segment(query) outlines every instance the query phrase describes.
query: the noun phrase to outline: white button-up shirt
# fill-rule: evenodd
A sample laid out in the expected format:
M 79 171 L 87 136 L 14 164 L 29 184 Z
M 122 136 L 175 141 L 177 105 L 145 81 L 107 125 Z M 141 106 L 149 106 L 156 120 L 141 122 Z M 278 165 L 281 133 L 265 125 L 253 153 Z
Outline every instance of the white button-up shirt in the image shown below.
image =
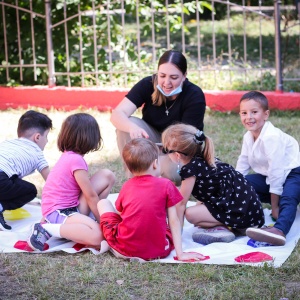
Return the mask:
M 237 162 L 236 170 L 242 173 L 244 176 L 248 174 L 251 168 L 255 172 L 260 174 L 266 176 L 266 184 L 270 185 L 270 192 L 281 196 L 283 189 L 283 185 L 288 175 L 292 169 L 300 166 L 299 144 L 293 137 L 285 133 L 278 128 L 274 127 L 270 121 L 266 121 L 259 136 L 255 142 L 251 132 L 249 131 L 244 135 L 241 153 Z

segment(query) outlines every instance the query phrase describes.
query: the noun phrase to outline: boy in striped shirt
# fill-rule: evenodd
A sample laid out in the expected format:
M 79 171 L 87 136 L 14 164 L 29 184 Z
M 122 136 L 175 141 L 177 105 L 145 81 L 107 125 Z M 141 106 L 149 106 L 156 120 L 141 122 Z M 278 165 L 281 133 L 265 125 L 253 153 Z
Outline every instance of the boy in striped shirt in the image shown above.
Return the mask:
M 43 151 L 48 141 L 47 137 L 49 132 L 52 127 L 52 122 L 50 118 L 44 114 L 31 110 L 29 110 L 20 117 L 17 130 L 18 139 L 6 140 L 0 143 L 0 230 L 11 230 L 11 226 L 6 223 L 3 214 L 4 210 L 13 210 L 21 207 L 35 198 L 37 194 L 37 190 L 35 185 L 22 179 L 24 177 L 32 173 L 37 169 L 41 174 L 45 181 L 49 173 L 49 166 L 44 156 Z

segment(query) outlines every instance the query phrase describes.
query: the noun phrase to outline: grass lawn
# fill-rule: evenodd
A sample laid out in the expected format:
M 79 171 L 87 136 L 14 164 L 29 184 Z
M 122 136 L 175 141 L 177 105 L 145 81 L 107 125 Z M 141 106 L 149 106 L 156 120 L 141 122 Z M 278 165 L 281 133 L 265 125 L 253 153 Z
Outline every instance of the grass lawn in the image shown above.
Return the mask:
M 260 268 L 240 265 L 232 266 L 178 264 L 140 263 L 123 261 L 114 257 L 109 253 L 97 256 L 89 252 L 72 255 L 61 252 L 42 254 L 19 253 L 15 254 L 0 254 L 0 299 L 157 299 L 299 299 L 300 289 L 300 248 L 299 242 L 292 254 L 282 267 L 276 269 L 266 266 Z M 222 160 L 235 166 L 236 161 L 239 154 L 244 130 L 236 113 L 216 113 L 208 110 L 205 119 L 205 133 L 214 139 L 217 154 Z M 85 110 L 96 118 L 99 122 L 104 142 L 103 150 L 85 155 L 92 174 L 97 168 L 108 168 L 115 172 L 117 181 L 112 193 L 118 192 L 125 179 L 115 140 L 114 128 L 109 121 L 110 113 L 99 112 L 95 110 Z M 62 121 L 70 114 L 75 112 L 54 111 L 46 111 L 34 108 L 49 115 L 53 122 L 54 128 L 48 136 L 49 141 L 45 149 L 45 155 L 52 168 L 60 155 L 56 146 L 56 140 Z M 270 120 L 284 131 L 292 135 L 300 142 L 299 121 L 300 112 L 271 112 Z M 0 140 L 15 138 L 18 119 L 26 110 L 14 110 L 0 111 Z M 34 174 L 26 178 L 37 185 L 39 197 L 44 183 L 39 174 Z

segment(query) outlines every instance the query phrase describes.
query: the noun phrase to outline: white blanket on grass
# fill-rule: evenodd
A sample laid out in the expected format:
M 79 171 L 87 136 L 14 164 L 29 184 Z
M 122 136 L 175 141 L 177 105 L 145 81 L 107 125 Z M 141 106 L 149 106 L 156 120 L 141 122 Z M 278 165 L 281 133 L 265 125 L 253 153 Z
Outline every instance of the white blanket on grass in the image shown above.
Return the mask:
M 193 232 L 198 229 L 191 224 L 185 221 L 182 237 L 183 250 L 187 252 L 198 252 L 210 258 L 197 263 L 207 264 L 228 265 L 245 264 L 255 266 L 261 266 L 266 263 L 274 267 L 280 267 L 288 258 L 297 244 L 300 237 L 300 211 L 298 207 L 297 216 L 287 237 L 287 241 L 285 246 L 273 246 L 254 248 L 247 245 L 249 238 L 245 236 L 236 238 L 232 243 L 214 243 L 206 246 L 193 242 L 192 237 Z M 29 252 L 26 241 L 29 234 L 32 224 L 40 221 L 41 217 L 41 209 L 39 205 L 26 204 L 22 209 L 25 213 L 24 218 L 16 220 L 8 220 L 8 223 L 13 227 L 12 231 L 0 231 L 0 252 L 5 253 Z M 63 251 L 69 253 L 76 253 L 87 250 L 91 251 L 95 254 L 100 254 L 109 250 L 109 246 L 106 242 L 102 242 L 100 251 L 92 248 L 86 248 L 83 246 L 67 240 L 52 237 L 48 242 L 49 249 L 42 252 L 31 252 L 34 253 L 46 253 L 58 251 Z M 247 262 L 240 262 L 234 261 L 238 256 L 251 253 L 254 254 L 257 252 L 270 255 L 273 261 L 255 263 Z M 173 259 L 176 254 L 174 249 L 169 256 L 163 259 L 152 261 L 162 263 L 183 263 Z M 266 225 L 273 223 L 270 217 L 270 210 L 264 209 Z M 108 197 L 114 204 L 118 194 L 112 194 Z M 196 203 L 190 202 L 187 204 L 190 206 Z

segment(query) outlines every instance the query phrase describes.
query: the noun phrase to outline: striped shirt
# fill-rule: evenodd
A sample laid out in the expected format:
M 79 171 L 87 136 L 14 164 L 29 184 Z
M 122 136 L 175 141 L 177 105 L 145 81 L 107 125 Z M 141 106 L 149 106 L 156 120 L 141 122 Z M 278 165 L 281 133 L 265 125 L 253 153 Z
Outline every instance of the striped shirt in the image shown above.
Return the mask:
M 7 140 L 0 143 L 0 170 L 6 173 L 10 177 L 16 174 L 20 179 L 32 173 L 37 169 L 40 173 L 44 168 L 48 167 L 48 163 L 45 158 L 43 152 L 36 143 L 28 139 L 24 138 L 18 138 L 20 139 Z

